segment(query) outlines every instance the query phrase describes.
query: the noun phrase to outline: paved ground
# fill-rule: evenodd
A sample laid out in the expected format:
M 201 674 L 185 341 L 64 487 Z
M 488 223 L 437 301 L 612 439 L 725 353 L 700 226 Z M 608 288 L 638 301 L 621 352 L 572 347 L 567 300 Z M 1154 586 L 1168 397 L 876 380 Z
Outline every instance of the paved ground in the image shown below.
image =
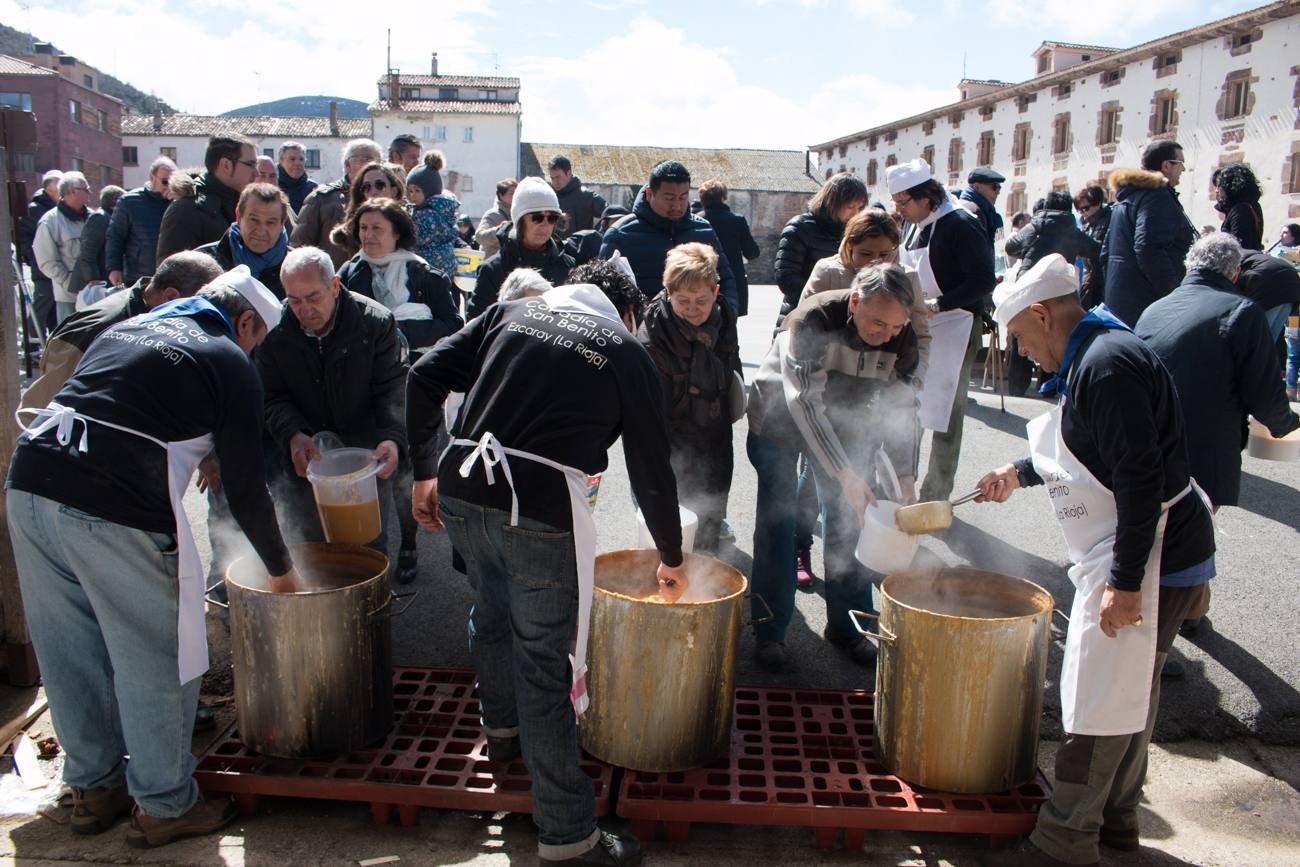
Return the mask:
M 1176 650 L 1189 662 L 1186 681 L 1166 685 L 1143 815 L 1144 848 L 1139 854 L 1105 859 L 1116 865 L 1300 864 L 1300 696 L 1297 692 L 1300 631 L 1294 615 L 1300 546 L 1300 467 L 1246 459 L 1241 508 L 1225 509 L 1218 519 L 1219 569 L 1211 627 L 1192 644 L 1179 639 Z M 34 863 L 251 864 L 345 864 L 393 854 L 410 864 L 533 864 L 534 838 L 529 817 L 424 811 L 418 829 L 375 829 L 362 806 L 288 801 L 270 804 L 263 814 L 234 828 L 224 837 L 193 841 L 148 854 L 125 848 L 119 830 L 92 840 L 74 840 L 65 827 L 32 816 L 33 797 L 10 774 L 0 775 L 0 858 Z M 1048 588 L 1067 611 L 1070 599 L 1063 544 L 1040 491 L 1022 491 L 1004 506 L 960 506 L 958 522 L 945 538 L 923 543 L 922 562 L 974 565 L 1029 578 Z M 463 624 L 471 600 L 464 580 L 450 569 L 446 539 L 422 533 L 420 598 L 393 626 L 396 663 L 469 665 Z M 847 857 L 817 853 L 807 830 L 701 826 L 686 846 L 657 845 L 652 864 L 747 864 L 760 859 L 797 865 Z M 795 665 L 782 676 L 765 675 L 751 664 L 752 637 L 743 637 L 738 679 L 743 682 L 847 688 L 871 686 L 870 674 L 848 663 L 819 639 L 825 609 L 818 593 L 801 593 L 789 638 Z M 1009 398 L 1003 413 L 997 396 L 985 388 L 969 408 L 958 489 L 968 486 L 985 470 L 1023 455 L 1023 423 L 1047 407 L 1035 398 Z M 981 837 L 879 833 L 868 838 L 864 852 L 870 864 L 972 865 L 985 847 Z M 625 469 L 616 447 L 601 489 L 597 518 L 603 550 L 630 547 L 635 536 Z M 739 546 L 729 557 L 744 570 L 752 544 L 755 477 L 744 455 L 744 423 L 736 431 L 737 462 L 730 511 Z M 766 349 L 776 306 L 774 287 L 757 287 L 742 334 L 743 354 L 750 374 Z M 1044 737 L 1059 736 L 1056 684 L 1060 650 L 1053 649 Z M 214 661 L 220 674 L 225 641 L 213 619 Z M 1054 742 L 1044 740 L 1040 763 L 1050 773 Z

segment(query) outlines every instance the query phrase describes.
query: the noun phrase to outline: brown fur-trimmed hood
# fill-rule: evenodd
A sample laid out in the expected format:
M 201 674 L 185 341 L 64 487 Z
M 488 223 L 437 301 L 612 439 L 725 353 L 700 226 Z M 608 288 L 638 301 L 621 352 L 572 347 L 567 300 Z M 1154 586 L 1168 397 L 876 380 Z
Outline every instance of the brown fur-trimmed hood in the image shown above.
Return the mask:
M 1164 175 L 1158 172 L 1135 168 L 1121 168 L 1111 172 L 1108 178 L 1108 184 L 1112 192 L 1116 192 L 1122 187 L 1126 186 L 1144 189 L 1156 189 L 1166 186 L 1168 182 Z

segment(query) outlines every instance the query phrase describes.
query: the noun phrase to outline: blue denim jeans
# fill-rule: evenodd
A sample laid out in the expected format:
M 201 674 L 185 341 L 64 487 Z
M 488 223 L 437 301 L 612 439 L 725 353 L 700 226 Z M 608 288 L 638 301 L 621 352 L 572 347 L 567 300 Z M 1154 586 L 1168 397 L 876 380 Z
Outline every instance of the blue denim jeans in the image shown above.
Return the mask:
M 558 860 L 579 856 L 593 847 L 598 837 L 593 784 L 580 767 L 575 715 L 570 700 L 571 672 L 569 654 L 577 626 L 578 594 L 573 534 L 521 516 L 517 526 L 510 526 L 508 512 L 442 496 L 439 508 L 453 545 L 464 557 L 478 594 L 469 619 L 470 648 L 478 672 L 478 690 L 484 727 L 489 735 L 504 737 L 518 734 L 524 761 L 533 779 L 534 820 L 539 830 L 539 852 L 545 859 Z
M 872 573 L 857 560 L 854 554 L 860 533 L 859 517 L 849 507 L 842 494 L 839 482 L 815 464 L 813 470 L 822 499 L 824 574 L 827 623 L 834 637 L 845 640 L 858 637 L 858 633 L 848 613 L 851 609 L 874 612 L 872 605 Z
M 55 731 L 67 757 L 62 776 L 69 785 L 81 788 L 113 787 L 125 780 L 129 791 L 147 815 L 169 819 L 187 812 L 198 797 L 190 744 L 201 679 L 178 683 L 178 566 L 175 536 L 134 529 L 83 513 L 50 499 L 13 489 L 7 492 L 8 519 L 26 615 L 49 701 Z
M 805 455 L 801 454 L 799 459 L 796 498 L 795 529 L 795 545 L 797 549 L 808 549 L 812 548 L 814 533 L 818 517 L 821 511 L 820 497 L 811 465 L 812 461 Z
M 768 614 L 758 599 L 750 600 L 758 641 L 783 641 L 795 607 L 795 524 L 798 451 L 751 432 L 747 438 L 747 454 L 757 474 L 757 497 L 751 578 L 751 591 L 771 608 L 772 620 L 761 622 Z

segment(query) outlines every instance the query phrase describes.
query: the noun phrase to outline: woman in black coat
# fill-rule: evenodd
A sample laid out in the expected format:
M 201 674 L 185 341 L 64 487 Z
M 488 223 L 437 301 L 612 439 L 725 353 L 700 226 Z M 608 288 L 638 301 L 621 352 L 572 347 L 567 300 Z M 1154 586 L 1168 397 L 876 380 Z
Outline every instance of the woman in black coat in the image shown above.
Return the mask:
M 809 211 L 792 218 L 782 230 L 778 244 L 775 262 L 776 280 L 784 298 L 780 312 L 781 319 L 797 305 L 803 289 L 817 261 L 837 254 L 846 223 L 866 206 L 868 198 L 867 187 L 859 177 L 841 172 L 830 178 L 808 203 Z
M 432 267 L 412 251 L 416 241 L 416 229 L 408 212 L 395 199 L 379 198 L 360 203 L 352 211 L 346 226 L 347 235 L 362 248 L 339 271 L 340 282 L 350 290 L 380 302 L 393 313 L 409 347 L 414 350 L 430 348 L 442 338 L 460 329 L 464 321 L 456 310 L 452 283 L 446 275 Z
M 549 185 L 539 179 L 526 178 L 516 188 L 511 211 L 511 222 L 503 224 L 497 235 L 500 242 L 499 252 L 480 265 L 475 287 L 466 307 L 466 318 L 473 319 L 497 301 L 501 287 L 507 276 L 517 268 L 533 268 L 553 285 L 563 284 L 576 263 L 555 236 L 562 214 L 556 197 Z
M 1224 214 L 1221 230 L 1235 237 L 1244 250 L 1263 250 L 1263 218 L 1260 203 L 1261 189 L 1251 169 L 1243 163 L 1233 163 L 1214 171 L 1211 182 L 1216 189 L 1216 210 Z

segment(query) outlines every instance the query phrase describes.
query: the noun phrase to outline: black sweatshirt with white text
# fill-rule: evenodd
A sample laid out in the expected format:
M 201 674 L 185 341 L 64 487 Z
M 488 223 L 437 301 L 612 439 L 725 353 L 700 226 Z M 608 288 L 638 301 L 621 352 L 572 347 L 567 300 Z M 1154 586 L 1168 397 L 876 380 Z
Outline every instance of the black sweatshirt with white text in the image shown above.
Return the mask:
M 607 449 L 622 435 L 630 484 L 665 563 L 673 567 L 682 561 L 676 484 L 669 461 L 667 418 L 658 372 L 645 349 L 616 321 L 584 314 L 552 313 L 540 297 L 495 304 L 455 334 L 444 339 L 413 366 L 408 380 L 407 427 L 416 480 L 438 479 L 438 493 L 509 512 L 511 491 L 498 468 L 495 485 L 488 485 L 481 465 L 462 479 L 457 469 L 473 448 L 453 444 L 439 468 L 435 442 L 446 397 L 450 391 L 466 392 L 455 435 L 474 442 L 489 431 L 506 447 L 535 454 L 594 475 L 607 468 Z M 509 463 L 521 514 L 566 531 L 573 527 L 566 481 L 559 471 L 536 462 L 512 456 Z

